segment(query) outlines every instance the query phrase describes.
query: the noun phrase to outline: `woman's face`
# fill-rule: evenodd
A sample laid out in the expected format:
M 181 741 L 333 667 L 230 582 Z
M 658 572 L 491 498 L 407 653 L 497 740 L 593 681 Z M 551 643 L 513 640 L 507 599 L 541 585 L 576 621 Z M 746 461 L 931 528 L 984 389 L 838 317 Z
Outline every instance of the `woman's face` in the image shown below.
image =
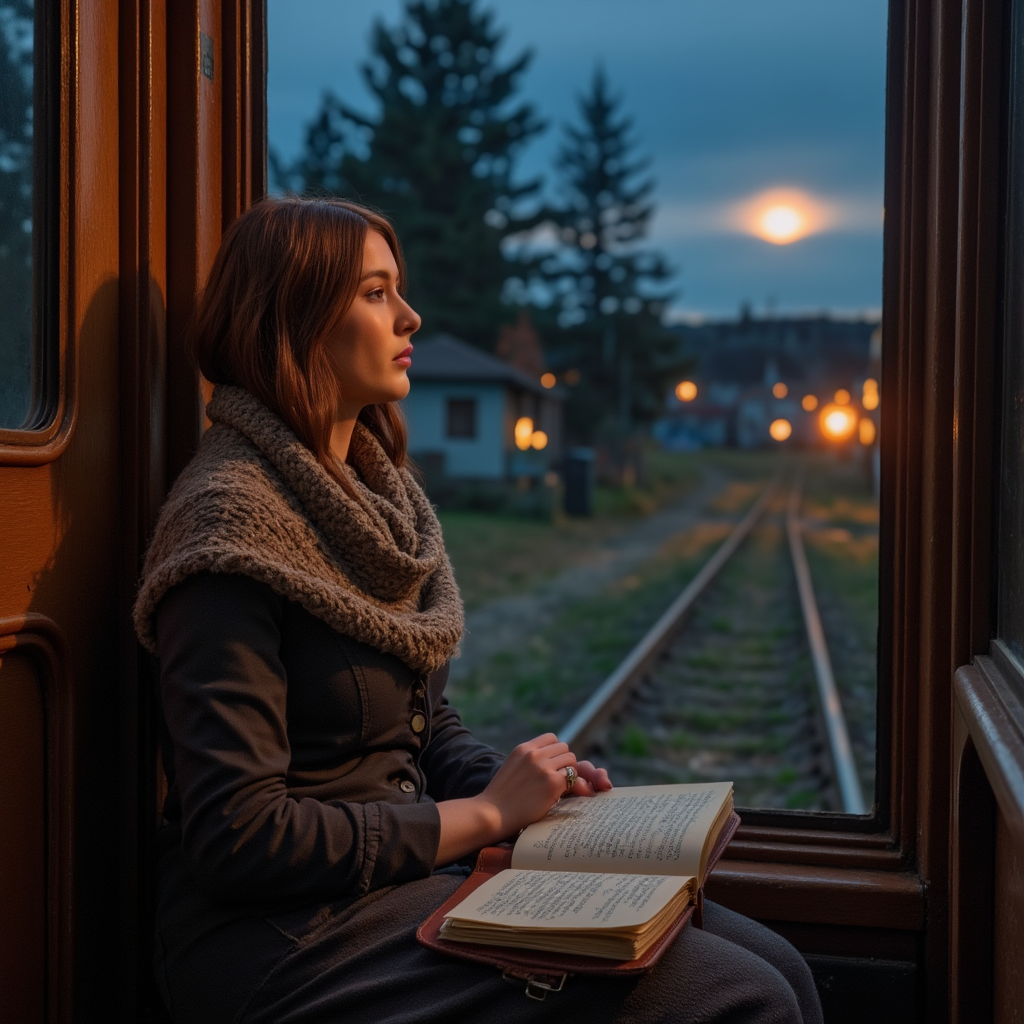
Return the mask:
M 398 293 L 398 269 L 393 253 L 383 236 L 371 229 L 364 244 L 361 278 L 353 304 L 343 318 L 326 337 L 325 342 L 335 368 L 339 391 L 339 419 L 355 418 L 361 409 L 369 405 L 396 401 L 407 396 L 410 385 L 407 375 L 412 349 L 409 338 L 421 325 L 421 319 Z

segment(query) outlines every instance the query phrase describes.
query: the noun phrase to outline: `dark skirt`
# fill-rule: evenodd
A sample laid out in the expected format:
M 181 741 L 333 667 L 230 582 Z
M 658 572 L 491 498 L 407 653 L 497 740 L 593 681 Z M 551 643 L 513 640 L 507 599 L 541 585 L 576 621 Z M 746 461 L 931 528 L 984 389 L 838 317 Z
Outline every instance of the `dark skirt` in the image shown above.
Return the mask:
M 718 1022 L 819 1024 L 822 1013 L 807 965 L 789 943 L 761 925 L 717 905 L 706 903 L 704 930 L 688 925 L 652 972 L 631 980 L 576 976 L 542 1002 L 526 997 L 521 983 L 506 983 L 497 969 L 444 956 L 421 947 L 415 939 L 415 927 L 456 890 L 466 873 L 454 870 L 438 872 L 424 880 L 382 889 L 357 899 L 278 912 L 226 911 L 202 900 L 178 865 L 164 875 L 158 917 L 156 967 L 159 986 L 175 1024 L 334 1024 L 365 1021 L 380 1024 L 451 1021 L 497 1024 L 524 1022 L 653 1024 L 657 1022 Z

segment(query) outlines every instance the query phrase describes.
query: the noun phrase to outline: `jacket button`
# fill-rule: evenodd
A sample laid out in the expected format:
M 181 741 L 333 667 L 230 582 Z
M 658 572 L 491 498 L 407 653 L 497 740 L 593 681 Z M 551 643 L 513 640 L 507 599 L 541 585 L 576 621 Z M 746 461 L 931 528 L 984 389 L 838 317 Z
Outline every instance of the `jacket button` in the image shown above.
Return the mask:
M 414 793 L 416 789 L 415 783 L 410 780 L 406 779 L 401 781 L 400 788 L 404 793 Z
M 418 734 L 424 731 L 426 724 L 425 716 L 421 713 L 417 713 L 412 716 L 411 723 L 411 727 L 414 732 Z

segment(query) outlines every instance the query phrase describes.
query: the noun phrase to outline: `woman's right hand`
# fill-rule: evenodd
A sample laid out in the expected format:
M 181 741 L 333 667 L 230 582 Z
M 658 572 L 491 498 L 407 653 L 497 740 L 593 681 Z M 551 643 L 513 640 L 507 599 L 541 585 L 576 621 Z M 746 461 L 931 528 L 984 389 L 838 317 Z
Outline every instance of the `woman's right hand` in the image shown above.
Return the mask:
M 479 797 L 492 804 L 500 821 L 501 838 L 510 837 L 526 826 L 540 819 L 566 791 L 566 767 L 576 767 L 577 759 L 566 743 L 559 741 L 555 734 L 547 733 L 516 746 Z
M 518 831 L 542 817 L 567 790 L 566 767 L 577 765 L 575 754 L 551 732 L 516 746 L 484 790 L 478 796 L 441 802 L 437 806 L 440 817 L 440 837 L 435 866 L 440 867 L 483 847 L 514 836 Z M 580 775 L 573 789 L 581 795 L 593 795 L 593 787 Z

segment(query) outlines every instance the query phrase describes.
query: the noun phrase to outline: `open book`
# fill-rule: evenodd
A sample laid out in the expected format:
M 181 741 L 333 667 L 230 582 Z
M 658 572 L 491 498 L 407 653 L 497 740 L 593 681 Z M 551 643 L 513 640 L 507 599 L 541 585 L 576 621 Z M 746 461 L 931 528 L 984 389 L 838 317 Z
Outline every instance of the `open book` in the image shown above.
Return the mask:
M 523 830 L 514 846 L 510 867 L 470 886 L 469 894 L 454 905 L 445 904 L 438 937 L 445 941 L 527 949 L 635 962 L 678 927 L 697 897 L 706 876 L 719 837 L 736 829 L 731 782 L 617 788 L 594 797 L 561 799 L 543 819 Z

